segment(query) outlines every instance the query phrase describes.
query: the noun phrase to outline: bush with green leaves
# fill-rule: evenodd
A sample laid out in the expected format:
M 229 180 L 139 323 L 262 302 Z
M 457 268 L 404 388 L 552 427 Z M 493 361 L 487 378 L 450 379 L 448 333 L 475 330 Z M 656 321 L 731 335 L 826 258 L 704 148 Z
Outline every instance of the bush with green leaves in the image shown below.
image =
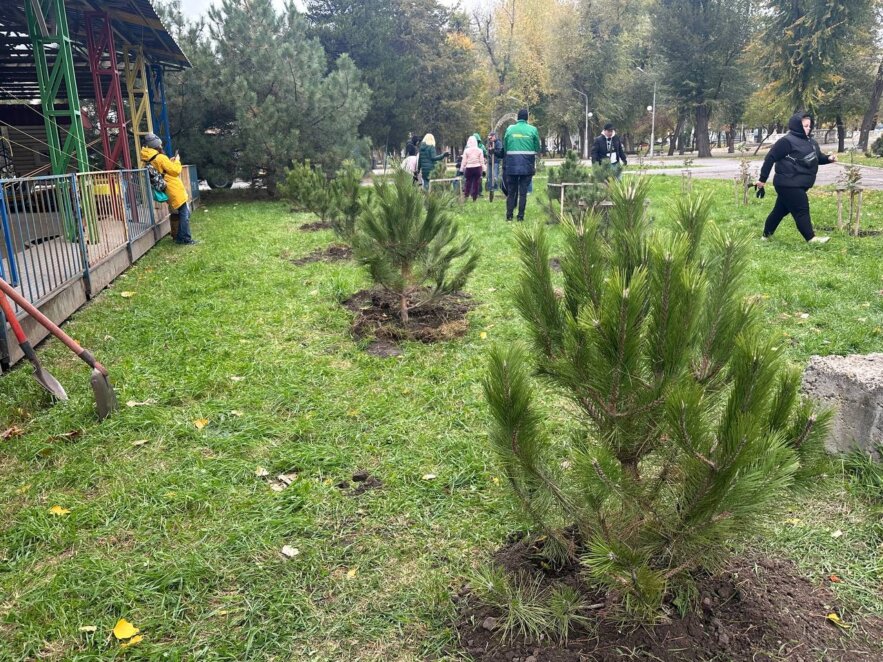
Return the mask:
M 883 135 L 880 135 L 872 144 L 870 149 L 871 155 L 880 157 L 883 156 Z
M 561 208 L 560 198 L 561 190 L 556 184 L 568 183 L 573 184 L 584 184 L 579 186 L 568 186 L 564 188 L 564 213 L 575 217 L 587 210 L 595 209 L 599 203 L 607 199 L 608 182 L 613 174 L 609 169 L 599 165 L 588 167 L 582 165 L 578 154 L 572 150 L 566 153 L 564 162 L 560 166 L 548 168 L 548 209 L 550 221 L 560 222 Z
M 436 196 L 427 196 L 414 184 L 410 173 L 401 170 L 396 173 L 392 183 L 377 183 L 371 204 L 365 206 L 359 218 L 358 228 L 353 245 L 355 254 L 360 263 L 366 266 L 374 282 L 398 297 L 401 322 L 408 323 L 410 311 L 462 288 L 477 264 L 479 254 L 473 249 L 471 238 L 459 237 L 459 229 L 452 217 L 445 200 Z
M 761 322 L 743 287 L 748 260 L 748 241 L 727 236 L 708 223 L 711 201 L 703 196 L 684 197 L 674 205 L 675 230 L 652 230 L 644 209 L 649 183 L 641 178 L 610 185 L 609 232 L 601 234 L 596 214 L 564 222 L 563 289 L 558 291 L 549 265 L 550 241 L 542 227 L 517 233 L 522 266 L 514 301 L 529 330 L 530 349 L 517 345 L 493 350 L 484 387 L 493 420 L 491 439 L 513 495 L 534 530 L 561 559 L 579 559 L 591 579 L 617 597 L 625 613 L 641 618 L 653 617 L 667 597 L 685 605 L 695 593 L 695 570 L 713 570 L 727 559 L 733 542 L 752 537 L 785 500 L 782 496 L 816 476 L 824 458 L 823 439 L 830 417 L 799 398 L 801 372 L 785 365 L 781 348 Z M 540 402 L 551 393 L 561 397 L 564 407 Z

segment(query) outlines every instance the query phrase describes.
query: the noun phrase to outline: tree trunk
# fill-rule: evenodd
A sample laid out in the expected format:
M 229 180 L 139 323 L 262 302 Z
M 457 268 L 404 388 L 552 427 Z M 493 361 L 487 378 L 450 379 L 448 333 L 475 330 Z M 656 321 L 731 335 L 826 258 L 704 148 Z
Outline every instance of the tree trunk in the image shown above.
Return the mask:
M 731 124 L 727 126 L 726 136 L 728 153 L 733 154 L 735 151 L 735 139 L 736 133 L 734 124 Z
M 680 143 L 681 138 L 680 137 L 683 131 L 685 118 L 683 113 L 679 111 L 676 126 L 671 136 L 671 138 L 668 152 L 668 156 L 673 156 L 677 144 Z
M 868 150 L 869 134 L 872 129 L 876 126 L 881 95 L 883 95 L 883 61 L 881 61 L 877 71 L 874 85 L 869 102 L 868 108 L 863 118 L 861 126 L 858 148 L 864 152 Z
M 695 138 L 698 158 L 707 158 L 712 156 L 709 138 L 708 121 L 709 123 L 709 110 L 707 104 L 703 102 L 696 106 L 695 115 Z
M 838 140 L 838 153 L 841 153 L 845 151 L 845 128 L 842 117 L 839 113 L 836 117 L 836 124 Z

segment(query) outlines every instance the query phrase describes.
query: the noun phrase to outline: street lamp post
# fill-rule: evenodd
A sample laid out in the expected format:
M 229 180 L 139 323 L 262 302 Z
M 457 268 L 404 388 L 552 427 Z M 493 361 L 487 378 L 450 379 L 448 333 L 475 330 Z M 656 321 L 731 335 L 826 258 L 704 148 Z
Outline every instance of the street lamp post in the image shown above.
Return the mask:
M 654 155 L 655 141 L 655 125 L 656 99 L 657 83 L 654 79 L 652 107 L 648 107 L 648 111 L 651 111 L 651 138 L 649 155 L 652 159 Z M 649 74 L 639 66 L 636 66 L 635 69 L 646 75 Z
M 585 99 L 585 124 L 583 144 L 583 159 L 588 160 L 589 156 L 588 152 L 589 132 L 589 119 L 590 115 L 588 107 L 588 99 L 587 94 L 575 88 L 573 89 Z
M 658 82 L 654 81 L 653 92 L 652 108 L 651 119 L 651 139 L 649 155 L 652 159 L 654 155 L 655 141 L 655 125 L 656 103 L 656 97 L 657 83 Z

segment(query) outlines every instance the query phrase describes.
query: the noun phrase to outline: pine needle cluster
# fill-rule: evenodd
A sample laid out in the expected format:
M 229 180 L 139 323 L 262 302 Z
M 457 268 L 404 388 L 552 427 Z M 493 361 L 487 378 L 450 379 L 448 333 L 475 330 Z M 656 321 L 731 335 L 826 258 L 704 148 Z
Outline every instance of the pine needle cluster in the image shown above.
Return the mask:
M 675 231 L 652 230 L 644 209 L 649 183 L 641 179 L 610 184 L 609 228 L 602 234 L 595 214 L 564 221 L 563 292 L 556 290 L 549 265 L 550 242 L 542 227 L 517 234 L 522 266 L 514 301 L 529 330 L 530 346 L 494 349 L 484 387 L 493 419 L 491 438 L 513 494 L 537 532 L 555 539 L 584 565 L 588 576 L 617 596 L 627 614 L 652 617 L 669 594 L 690 595 L 696 569 L 713 569 L 728 556 L 732 542 L 752 536 L 783 500 L 783 495 L 818 473 L 829 414 L 817 412 L 799 397 L 800 373 L 785 364 L 782 353 L 760 322 L 742 287 L 748 258 L 748 242 L 721 233 L 709 222 L 710 200 L 698 194 L 675 203 Z M 554 431 L 540 402 L 539 385 L 566 398 L 569 420 L 562 431 Z M 563 531 L 576 529 L 581 545 L 575 548 Z

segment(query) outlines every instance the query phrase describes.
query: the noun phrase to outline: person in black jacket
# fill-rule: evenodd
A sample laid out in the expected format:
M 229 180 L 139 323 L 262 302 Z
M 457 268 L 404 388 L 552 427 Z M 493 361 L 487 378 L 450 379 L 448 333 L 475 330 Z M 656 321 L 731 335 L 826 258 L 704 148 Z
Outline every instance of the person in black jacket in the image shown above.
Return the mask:
M 620 139 L 616 134 L 614 126 L 611 122 L 604 125 L 602 133 L 594 140 L 591 152 L 591 159 L 593 164 L 602 164 L 611 168 L 618 179 L 621 176 L 622 168 L 627 165 L 627 158 Z
M 777 200 L 766 220 L 763 232 L 763 240 L 772 236 L 783 218 L 790 213 L 796 222 L 797 228 L 807 242 L 826 243 L 830 237 L 815 236 L 811 220 L 807 191 L 814 185 L 819 165 L 835 162 L 836 156 L 822 153 L 819 146 L 811 136 L 814 121 L 807 112 L 797 112 L 788 121 L 788 133 L 777 141 L 766 156 L 755 186 L 760 196 L 772 168 L 775 163 L 774 187 L 777 193 Z

